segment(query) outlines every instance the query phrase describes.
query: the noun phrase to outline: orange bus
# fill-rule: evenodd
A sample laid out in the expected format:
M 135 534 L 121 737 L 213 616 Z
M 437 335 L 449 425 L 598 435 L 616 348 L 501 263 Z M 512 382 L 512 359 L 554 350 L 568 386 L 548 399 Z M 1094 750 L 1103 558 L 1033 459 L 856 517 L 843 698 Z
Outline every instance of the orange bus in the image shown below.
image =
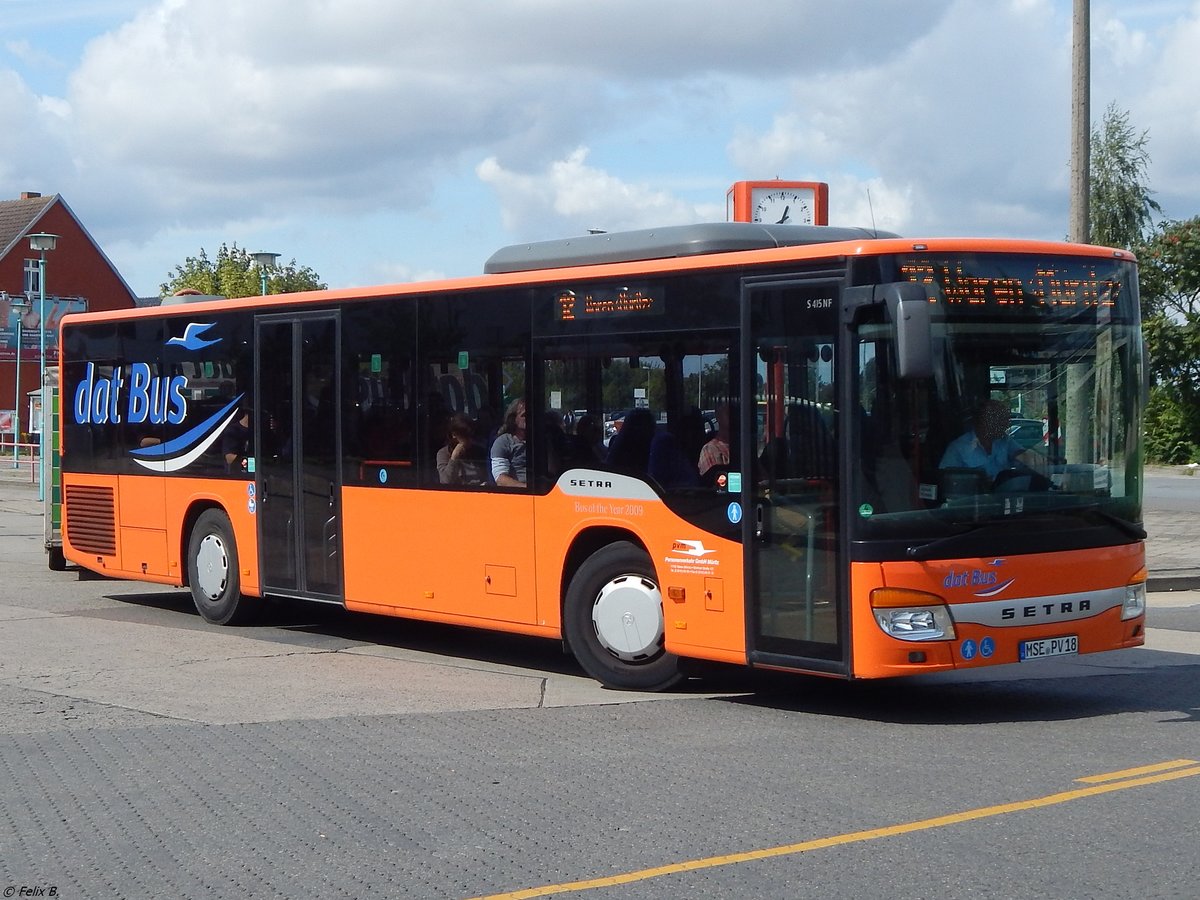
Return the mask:
M 266 596 L 336 604 L 347 609 L 561 639 L 586 672 L 611 688 L 654 690 L 672 687 L 695 659 L 858 679 L 985 666 L 1137 646 L 1143 642 L 1146 573 L 1141 518 L 1144 369 L 1135 258 L 1124 251 L 1046 242 L 958 239 L 912 240 L 847 228 L 722 223 L 583 237 L 503 248 L 478 278 L 194 303 L 65 317 L 61 332 L 64 555 L 74 563 L 107 575 L 189 587 L 200 615 L 217 625 L 246 619 Z

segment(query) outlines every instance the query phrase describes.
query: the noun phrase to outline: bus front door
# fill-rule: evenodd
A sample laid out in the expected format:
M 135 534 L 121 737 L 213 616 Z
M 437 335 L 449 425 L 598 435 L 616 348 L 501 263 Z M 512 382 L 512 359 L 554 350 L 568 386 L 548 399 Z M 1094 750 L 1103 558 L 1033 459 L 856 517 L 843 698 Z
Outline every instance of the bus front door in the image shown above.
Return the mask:
M 340 603 L 342 598 L 338 397 L 339 399 L 338 318 L 330 314 L 260 316 L 256 322 L 256 479 L 260 577 L 263 593 Z
M 813 279 L 768 283 L 748 288 L 745 357 L 753 363 L 744 367 L 742 396 L 755 398 L 754 408 L 742 411 L 742 470 L 749 506 L 744 535 L 749 552 L 747 590 L 752 663 L 830 672 L 844 672 L 844 618 L 840 599 L 837 509 L 838 493 L 835 397 L 835 363 L 838 281 Z

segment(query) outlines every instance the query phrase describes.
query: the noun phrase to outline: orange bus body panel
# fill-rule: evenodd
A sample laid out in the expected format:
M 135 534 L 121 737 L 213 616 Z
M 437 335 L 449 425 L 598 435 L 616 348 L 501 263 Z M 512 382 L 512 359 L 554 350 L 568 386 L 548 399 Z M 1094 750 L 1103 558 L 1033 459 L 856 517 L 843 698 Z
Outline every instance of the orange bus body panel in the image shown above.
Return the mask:
M 107 489 L 113 491 L 112 526 L 115 553 L 97 553 L 73 543 L 72 535 L 80 532 L 70 521 L 74 504 L 64 503 L 63 538 L 66 558 L 104 575 L 182 586 L 186 579 L 186 536 L 183 532 L 188 510 L 198 505 L 220 507 L 228 514 L 237 540 L 242 593 L 259 595 L 256 522 L 248 503 L 248 482 L 222 479 L 169 478 L 153 475 L 95 475 L 66 472 L 62 477 L 64 494 L 68 494 L 76 487 Z M 94 522 L 84 529 L 90 533 L 97 528 Z
M 327 305 L 386 297 L 425 295 L 478 289 L 530 286 L 579 279 L 613 278 L 787 263 L 802 264 L 808 260 L 910 253 L 916 245 L 924 252 L 1051 253 L 1055 255 L 1097 257 L 1097 246 L 1034 240 L 965 238 L 915 238 L 869 239 L 624 262 L 467 277 L 437 281 L 405 283 L 225 299 L 195 303 L 181 308 L 191 315 L 251 308 L 261 312 L 290 311 L 309 305 Z M 103 321 L 161 317 L 164 312 L 159 307 L 104 311 Z M 70 326 L 86 316 L 89 321 L 101 319 L 100 313 L 77 313 L 64 316 L 60 322 Z M 1122 249 L 1098 248 L 1118 259 L 1134 261 L 1134 255 Z
M 556 489 L 544 497 L 488 492 L 430 491 L 346 487 L 343 492 L 343 542 L 345 557 L 345 604 L 347 609 L 550 637 L 562 637 L 561 598 L 566 588 L 562 568 L 572 545 L 593 529 L 622 530 L 648 549 L 654 562 L 664 599 L 667 650 L 685 656 L 744 664 L 746 660 L 740 544 L 704 536 L 701 543 L 715 551 L 701 562 L 673 550 L 678 540 L 700 540 L 700 531 L 682 521 L 658 501 L 570 497 Z M 681 600 L 668 600 L 668 588 L 680 588 Z
M 535 602 L 535 558 L 532 535 L 534 497 L 521 493 L 473 492 L 345 487 L 342 496 L 345 604 L 348 609 L 499 629 L 527 634 L 555 634 L 558 623 L 540 623 Z
M 183 574 L 186 570 L 187 535 L 182 532 L 187 511 L 199 506 L 214 506 L 225 510 L 233 529 L 239 558 L 239 573 L 242 593 L 254 596 L 261 595 L 258 561 L 257 519 L 252 507 L 251 481 L 227 479 L 172 478 L 167 480 L 167 507 L 171 512 L 168 525 L 168 545 L 173 555 L 173 566 Z
M 567 588 L 561 571 L 571 546 L 593 529 L 625 530 L 648 551 L 655 568 L 663 605 L 666 650 L 682 656 L 742 664 L 747 663 L 744 606 L 742 598 L 742 545 L 704 532 L 672 513 L 661 500 L 571 496 L 558 487 L 539 500 L 537 511 L 538 558 L 550 562 L 540 573 L 539 595 L 554 605 Z
M 1037 624 L 1037 617 L 1049 606 L 1055 614 L 1076 595 L 1140 581 L 1144 576 L 1144 545 L 1140 544 L 989 559 L 964 559 L 917 562 L 858 563 L 851 566 L 853 654 L 854 677 L 877 678 L 956 668 L 977 668 L 1019 662 L 1018 645 L 1023 641 L 1077 634 L 1080 654 L 1143 645 L 1145 615 L 1122 621 L 1120 607 L 1102 610 L 1086 617 Z M 886 635 L 874 620 L 870 599 L 872 590 L 883 587 L 902 588 L 936 595 L 949 605 L 957 636 L 951 641 L 909 642 Z M 973 603 L 996 602 L 1003 599 L 1008 624 L 986 626 L 962 621 Z M 979 586 L 972 584 L 974 574 L 995 571 L 999 561 L 1005 581 L 1012 579 L 1012 590 L 990 597 L 976 597 Z M 980 642 L 990 637 L 996 650 L 989 656 L 979 653 L 968 659 L 962 655 L 964 641 Z M 925 652 L 926 662 L 914 663 L 908 659 L 912 652 Z

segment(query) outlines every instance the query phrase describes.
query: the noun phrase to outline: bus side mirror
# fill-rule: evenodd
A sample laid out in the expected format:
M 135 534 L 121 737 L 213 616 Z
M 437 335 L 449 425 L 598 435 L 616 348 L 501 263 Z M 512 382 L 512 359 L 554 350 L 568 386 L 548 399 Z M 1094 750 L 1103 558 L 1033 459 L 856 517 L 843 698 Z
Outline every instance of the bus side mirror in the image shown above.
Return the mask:
M 895 343 L 897 363 L 897 373 L 901 379 L 929 378 L 932 374 L 932 350 L 930 305 L 925 289 L 920 285 L 908 281 L 883 285 L 879 287 L 895 332 Z

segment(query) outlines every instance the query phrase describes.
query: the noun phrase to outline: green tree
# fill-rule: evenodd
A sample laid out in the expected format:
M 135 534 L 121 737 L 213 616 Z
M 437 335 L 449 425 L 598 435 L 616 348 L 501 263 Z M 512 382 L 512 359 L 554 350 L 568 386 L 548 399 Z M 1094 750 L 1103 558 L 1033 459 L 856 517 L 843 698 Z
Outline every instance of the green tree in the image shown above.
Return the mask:
M 1161 214 L 1161 206 L 1151 198 L 1151 192 L 1145 185 L 1150 159 L 1147 149 L 1148 131 L 1137 135 L 1129 120 L 1128 112 L 1120 110 L 1111 102 L 1105 112 L 1101 125 L 1092 131 L 1092 149 L 1089 185 L 1091 219 L 1089 240 L 1096 244 L 1132 249 L 1141 243 L 1150 230 L 1153 212 Z
M 1200 453 L 1200 303 L 1200 218 L 1184 222 L 1153 222 L 1154 215 L 1162 212 L 1146 184 L 1150 161 L 1147 132 L 1136 133 L 1127 113 L 1110 103 L 1099 128 L 1093 129 L 1090 181 L 1090 239 L 1093 243 L 1135 250 L 1139 258 L 1143 332 L 1149 361 L 1151 384 L 1145 431 L 1148 459 L 1168 463 L 1195 461 Z
M 1151 387 L 1146 426 L 1147 455 L 1150 459 L 1167 463 L 1200 462 L 1200 216 L 1183 222 L 1163 222 L 1138 250 L 1142 296 L 1143 330 L 1149 358 Z
M 1200 216 L 1186 221 L 1163 221 L 1138 249 L 1142 307 L 1146 318 L 1160 312 L 1176 319 L 1200 315 Z
M 184 263 L 177 265 L 168 280 L 159 287 L 163 295 L 168 296 L 186 289 L 208 294 L 230 297 L 254 296 L 261 293 L 261 273 L 250 254 L 235 243 L 231 246 L 226 244 L 220 246 L 215 260 L 210 259 L 203 247 L 198 256 L 187 258 Z M 268 268 L 267 294 L 275 294 L 324 289 L 328 286 L 320 280 L 316 272 L 307 266 L 299 267 L 294 259 L 286 266 L 276 265 Z

